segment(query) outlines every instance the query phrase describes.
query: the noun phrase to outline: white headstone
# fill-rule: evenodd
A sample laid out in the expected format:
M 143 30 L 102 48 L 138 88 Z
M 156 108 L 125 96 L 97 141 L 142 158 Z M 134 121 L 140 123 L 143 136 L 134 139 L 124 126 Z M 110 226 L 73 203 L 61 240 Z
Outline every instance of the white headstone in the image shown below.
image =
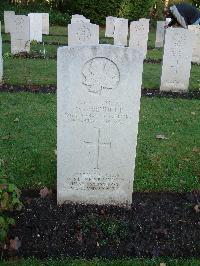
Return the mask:
M 28 14 L 28 15 L 30 19 L 30 41 L 33 41 L 42 42 L 42 13 L 32 13 Z
M 144 57 L 146 58 L 148 47 L 148 38 L 150 25 L 149 24 L 150 19 L 142 18 L 138 20 L 142 23 L 142 24 L 146 32 L 145 38 L 146 36 L 146 38 L 143 43 L 146 44 L 143 46 L 144 50 Z
M 74 23 L 68 25 L 68 44 L 69 46 L 74 45 L 82 45 L 86 44 L 91 45 L 99 44 L 99 26 L 94 24 L 88 23 Z
M 5 33 L 10 33 L 11 29 L 11 25 L 13 18 L 14 20 L 15 12 L 13 11 L 4 11 L 4 21 Z
M 114 30 L 114 44 L 116 45 L 125 46 L 127 45 L 128 29 L 128 19 L 120 18 L 116 18 L 114 25 L 115 29 Z
M 190 31 L 194 33 L 194 38 L 193 49 L 192 58 L 192 62 L 200 64 L 200 25 L 189 25 L 188 28 Z
M 28 16 L 22 15 L 15 15 L 12 25 L 11 36 L 11 52 L 12 54 L 16 54 L 22 52 L 30 52 L 30 20 Z
M 42 34 L 49 35 L 49 13 L 42 13 Z
M 114 26 L 115 20 L 118 18 L 110 16 L 108 17 L 106 17 L 106 29 L 105 36 L 108 37 L 114 37 Z
M 160 48 L 163 47 L 164 43 L 165 30 L 164 26 L 165 28 L 166 22 L 164 21 L 157 21 L 157 25 L 156 36 L 155 46 L 156 48 Z
M 3 74 L 3 64 L 2 49 L 2 43 L 1 28 L 1 21 L 0 24 L 0 82 L 2 82 Z
M 97 45 L 95 46 L 83 46 L 63 47 L 58 49 L 58 70 L 57 68 L 58 79 L 57 104 L 58 108 L 57 113 L 57 149 L 58 154 L 57 165 L 58 169 L 57 192 L 58 203 L 70 202 L 96 204 L 130 205 L 132 201 L 133 182 L 138 128 L 142 75 L 143 63 L 141 54 L 133 49 L 110 45 Z
M 74 23 L 90 23 L 90 20 L 85 18 L 83 15 L 75 14 L 76 15 L 72 15 L 71 24 Z
M 176 92 L 179 91 L 183 91 L 183 92 L 188 90 L 190 74 L 191 66 L 192 55 L 193 37 L 192 33 L 186 29 L 178 28 L 169 28 L 166 30 L 165 41 L 163 61 L 162 71 L 161 84 L 160 91 L 172 91 Z
M 147 29 L 145 26 L 142 22 L 138 21 L 132 21 L 130 25 L 130 32 L 129 47 L 136 49 L 140 51 L 141 54 L 142 52 L 144 59 L 146 56 L 147 49 L 148 33 Z

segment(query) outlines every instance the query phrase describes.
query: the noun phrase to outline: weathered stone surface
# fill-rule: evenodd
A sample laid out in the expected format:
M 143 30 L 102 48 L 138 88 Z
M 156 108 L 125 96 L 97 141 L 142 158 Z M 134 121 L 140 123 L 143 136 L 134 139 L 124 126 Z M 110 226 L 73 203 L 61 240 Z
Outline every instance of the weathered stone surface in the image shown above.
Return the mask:
M 115 20 L 118 18 L 110 16 L 108 17 L 106 17 L 106 29 L 105 36 L 108 37 L 114 37 L 114 30 L 115 26 L 114 28 Z
M 49 13 L 42 13 L 42 34 L 49 35 Z
M 183 92 L 188 90 L 190 74 L 191 66 L 192 55 L 193 37 L 192 33 L 186 29 L 178 28 L 169 28 L 166 30 L 165 41 L 163 61 L 162 71 L 161 84 L 160 90 L 163 91 L 175 91 L 173 92 L 183 91 Z
M 22 15 L 15 15 L 12 25 L 11 36 L 11 52 L 12 54 L 16 54 L 22 52 L 30 52 L 30 21 L 28 16 Z
M 91 45 L 99 44 L 99 26 L 94 24 L 88 23 L 73 23 L 68 25 L 68 44 L 69 46 L 74 45 L 82 45 L 86 44 Z
M 58 49 L 58 62 L 57 75 L 58 79 L 57 102 L 58 109 L 57 110 L 57 165 L 58 169 L 57 176 L 57 195 L 58 203 L 71 202 L 78 203 L 99 204 L 130 205 L 132 200 L 133 185 L 137 138 L 143 65 L 143 59 L 140 53 L 134 49 L 110 45 L 97 45 L 95 46 L 81 46 L 63 47 Z
M 43 17 L 42 13 L 32 13 L 28 14 L 28 15 L 30 19 L 30 41 L 33 41 L 42 42 L 42 17 Z
M 200 25 L 189 25 L 188 28 L 194 35 L 193 51 L 192 54 L 192 62 L 200 64 Z
M 163 47 L 164 43 L 165 30 L 164 26 L 165 28 L 166 22 L 164 21 L 157 21 L 157 25 L 156 36 L 155 46 L 156 48 L 160 48 Z
M 90 20 L 84 17 L 83 15 L 75 14 L 76 15 L 72 15 L 71 21 L 71 25 L 73 23 L 90 23 Z
M 4 11 L 4 21 L 5 33 L 10 33 L 11 31 L 11 25 L 15 15 L 15 12 L 13 11 Z
M 145 27 L 144 23 L 143 23 L 140 21 L 132 21 L 130 25 L 130 32 L 129 47 L 136 49 L 142 54 L 145 59 L 146 56 L 147 48 L 148 34 L 147 27 Z
M 127 45 L 128 31 L 128 19 L 118 18 L 117 17 L 114 23 L 114 44 L 116 45 L 125 46 Z

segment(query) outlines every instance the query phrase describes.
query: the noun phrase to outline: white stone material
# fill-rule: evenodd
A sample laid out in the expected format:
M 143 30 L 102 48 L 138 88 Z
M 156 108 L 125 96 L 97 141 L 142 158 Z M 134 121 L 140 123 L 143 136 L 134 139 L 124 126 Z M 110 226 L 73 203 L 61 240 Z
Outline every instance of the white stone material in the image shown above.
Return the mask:
M 114 28 L 114 45 L 127 46 L 128 30 L 128 19 L 121 18 L 117 18 L 115 21 L 114 26 L 115 30 Z
M 68 25 L 68 44 L 69 46 L 74 45 L 85 45 L 83 44 L 94 45 L 99 44 L 99 26 L 94 24 L 88 23 L 74 23 Z
M 58 49 L 58 59 L 57 76 L 58 80 L 57 101 L 57 193 L 58 204 L 67 202 L 90 204 L 131 205 L 132 197 L 136 150 L 141 92 L 143 61 L 142 55 L 134 49 L 110 45 L 97 45 L 95 46 L 81 46 L 63 47 Z
M 4 21 L 5 33 L 10 33 L 11 29 L 11 24 L 14 18 L 15 14 L 15 12 L 13 11 L 4 11 Z
M 164 21 L 157 21 L 157 25 L 156 36 L 155 46 L 156 48 L 160 48 L 164 46 L 164 40 L 165 32 L 165 28 L 166 22 Z
M 192 62 L 200 64 L 200 25 L 189 25 L 188 28 L 192 33 L 193 31 L 194 37 L 193 49 L 192 58 Z
M 42 34 L 49 35 L 49 13 L 42 13 Z
M 22 52 L 30 52 L 30 20 L 28 16 L 22 15 L 15 15 L 12 25 L 11 38 L 11 52 L 12 54 L 16 54 Z
M 28 14 L 28 15 L 30 19 L 30 41 L 33 41 L 42 42 L 42 13 L 32 13 Z
M 169 28 L 166 30 L 165 41 L 163 61 L 162 71 L 161 84 L 160 90 L 163 91 L 181 92 L 185 92 L 188 90 L 190 74 L 191 66 L 192 55 L 193 39 L 193 34 L 186 29 L 178 28 Z
M 129 47 L 136 49 L 142 53 L 144 58 L 146 57 L 147 49 L 148 34 L 147 27 L 145 27 L 144 23 L 143 23 L 140 21 L 132 21 L 130 25 L 130 32 Z
M 144 50 L 144 58 L 146 58 L 148 47 L 148 39 L 150 24 L 149 26 L 150 19 L 142 18 L 138 20 L 142 23 L 142 24 L 144 28 L 146 33 L 145 38 L 143 41 L 143 42 L 145 45 L 143 46 Z
M 76 23 L 90 23 L 90 20 L 84 17 L 83 15 L 75 14 L 76 15 L 72 15 L 71 22 L 71 24 Z
M 114 28 L 115 20 L 118 18 L 110 16 L 108 17 L 106 17 L 106 28 L 105 37 L 114 37 L 114 30 L 115 26 Z
M 2 49 L 2 43 L 1 28 L 1 21 L 0 24 L 0 82 L 2 82 L 3 74 L 3 64 Z
M 170 23 L 172 19 L 170 18 L 166 18 L 166 23 L 169 24 Z

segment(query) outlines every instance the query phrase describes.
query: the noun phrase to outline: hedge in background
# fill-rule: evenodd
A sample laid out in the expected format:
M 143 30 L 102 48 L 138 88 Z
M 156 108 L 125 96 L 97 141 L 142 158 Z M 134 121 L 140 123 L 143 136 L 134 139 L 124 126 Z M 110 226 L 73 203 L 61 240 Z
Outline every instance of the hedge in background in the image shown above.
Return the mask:
M 88 18 L 94 23 L 101 25 L 105 25 L 105 20 L 106 16 L 114 16 L 127 18 L 130 20 L 136 20 L 142 17 L 149 17 L 150 11 L 155 4 L 156 0 L 68 0 L 62 1 L 49 0 L 51 1 L 43 0 L 35 0 L 23 1 L 23 4 L 18 2 L 15 4 L 10 4 L 8 0 L 0 0 L 2 2 L 0 8 L 0 19 L 3 20 L 3 10 L 14 10 L 18 14 L 27 14 L 30 12 L 46 12 L 50 13 L 50 24 L 66 25 L 69 23 L 71 15 L 76 13 L 85 15 Z
M 73 13 L 77 13 L 82 14 L 91 19 L 91 21 L 98 24 L 103 25 L 105 24 L 105 17 L 110 16 L 122 17 L 127 18 L 130 20 L 136 20 L 143 17 L 149 17 L 150 11 L 150 9 L 154 6 L 155 2 L 155 0 L 99 0 L 76 0 L 72 6 Z

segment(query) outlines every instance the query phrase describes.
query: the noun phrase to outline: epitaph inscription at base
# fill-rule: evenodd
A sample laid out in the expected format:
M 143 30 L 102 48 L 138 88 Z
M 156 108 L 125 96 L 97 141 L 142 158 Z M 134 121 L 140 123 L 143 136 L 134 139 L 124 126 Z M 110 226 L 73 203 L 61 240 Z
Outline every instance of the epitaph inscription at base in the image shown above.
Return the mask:
M 57 149 L 58 153 L 57 164 L 58 169 L 57 174 L 57 196 L 59 205 L 66 202 L 97 204 L 130 205 L 132 201 L 132 197 L 138 126 L 143 63 L 142 65 L 142 55 L 133 49 L 108 45 L 99 45 L 95 46 L 81 46 L 63 47 L 58 49 L 58 67 L 57 71 L 58 79 L 57 104 L 58 108 L 57 113 Z

